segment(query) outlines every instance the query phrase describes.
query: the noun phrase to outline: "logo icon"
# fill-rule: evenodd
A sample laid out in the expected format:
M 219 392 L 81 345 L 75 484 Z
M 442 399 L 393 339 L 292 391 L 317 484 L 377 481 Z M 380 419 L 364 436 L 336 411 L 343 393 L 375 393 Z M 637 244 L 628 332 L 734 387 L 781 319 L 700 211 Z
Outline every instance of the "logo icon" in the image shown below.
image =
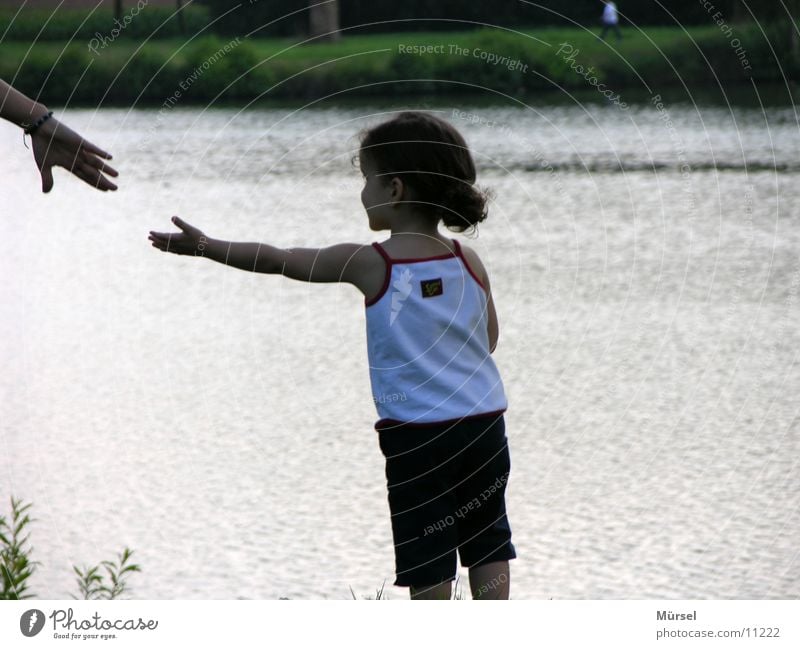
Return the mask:
M 427 298 L 442 295 L 443 293 L 443 286 L 441 277 L 440 278 L 425 280 L 420 281 L 423 298 Z
M 20 620 L 20 629 L 23 635 L 27 637 L 32 637 L 37 635 L 41 631 L 44 626 L 45 621 L 45 617 L 43 612 L 37 609 L 29 609 L 22 614 Z
M 391 299 L 390 327 L 393 324 L 403 306 L 403 302 L 408 298 L 412 290 L 411 279 L 413 275 L 409 268 L 405 268 L 398 279 L 393 282 L 394 290 Z

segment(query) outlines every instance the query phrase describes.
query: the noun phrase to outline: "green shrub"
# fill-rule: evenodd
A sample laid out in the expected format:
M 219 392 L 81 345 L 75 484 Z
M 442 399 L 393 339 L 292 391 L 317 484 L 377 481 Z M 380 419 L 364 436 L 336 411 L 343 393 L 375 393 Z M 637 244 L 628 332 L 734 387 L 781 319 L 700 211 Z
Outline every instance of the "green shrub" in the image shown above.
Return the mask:
M 766 27 L 767 38 L 756 25 L 737 25 L 733 36 L 740 39 L 753 69 L 745 71 L 728 36 L 715 26 L 685 30 L 678 28 L 649 28 L 644 32 L 628 30 L 622 43 L 599 41 L 596 33 L 578 29 L 548 29 L 534 33 L 551 45 L 497 28 L 458 33 L 376 35 L 344 39 L 341 43 L 295 47 L 278 54 L 289 42 L 284 40 L 242 40 L 226 54 L 218 54 L 231 40 L 209 35 L 186 44 L 181 40 L 150 41 L 141 46 L 130 41 L 116 42 L 96 56 L 76 43 L 64 49 L 58 44 L 38 44 L 30 53 L 24 44 L 6 44 L 0 62 L 0 77 L 12 81 L 26 94 L 43 97 L 46 103 L 77 102 L 93 105 L 129 105 L 134 101 L 161 103 L 183 85 L 181 102 L 204 103 L 222 93 L 221 99 L 251 100 L 273 86 L 266 99 L 314 98 L 342 91 L 348 96 L 401 96 L 426 93 L 474 93 L 481 87 L 515 96 L 543 89 L 554 90 L 554 83 L 571 91 L 591 88 L 585 76 L 590 74 L 614 91 L 686 85 L 716 85 L 715 74 L 721 82 L 745 82 L 750 74 L 756 80 L 781 81 L 781 70 L 771 49 L 775 47 L 786 75 L 797 79 L 799 66 L 789 55 L 789 30 L 779 25 Z M 397 51 L 399 44 L 444 44 L 444 51 L 421 56 Z M 521 62 L 516 68 L 474 57 L 476 49 Z M 587 74 L 578 73 L 558 50 L 564 41 L 576 49 L 575 64 L 582 65 Z M 449 49 L 455 43 L 469 51 L 462 57 Z M 91 61 L 91 68 L 79 83 L 80 76 Z
M 109 38 L 115 29 L 119 30 L 118 38 L 142 40 L 155 37 L 160 38 L 181 36 L 178 17 L 171 7 L 148 6 L 135 14 L 130 13 L 136 4 L 130 1 L 123 11 L 123 24 L 128 17 L 127 25 L 120 31 L 112 9 L 105 7 L 96 10 L 70 9 L 61 8 L 53 11 L 42 9 L 24 9 L 18 12 L 11 9 L 0 10 L 0 35 L 4 35 L 2 41 L 27 41 L 31 42 L 52 41 L 62 41 L 85 44 L 98 35 Z M 191 4 L 183 10 L 186 34 L 195 34 L 209 23 L 208 8 Z
M 33 521 L 26 512 L 33 504 L 25 504 L 11 496 L 12 515 L 10 524 L 0 515 L 0 575 L 1 579 L 0 600 L 16 600 L 35 598 L 29 591 L 28 581 L 39 563 L 30 559 L 33 548 L 27 546 L 29 535 L 23 536 L 24 529 Z M 127 563 L 134 552 L 126 547 L 118 558 L 118 562 L 102 561 L 100 565 L 83 569 L 73 566 L 73 570 L 77 575 L 81 599 L 117 599 L 127 588 L 126 576 L 131 572 L 140 572 L 140 566 Z M 109 584 L 105 583 L 105 576 L 99 572 L 101 564 L 108 574 Z
M 31 561 L 29 557 L 32 549 L 26 546 L 30 535 L 22 537 L 24 529 L 32 520 L 25 512 L 30 508 L 32 504 L 25 505 L 11 497 L 12 513 L 11 526 L 7 523 L 4 517 L 0 515 L 0 571 L 2 578 L 2 590 L 0 590 L 0 600 L 19 600 L 33 598 L 32 594 L 27 593 L 28 589 L 27 581 L 31 577 L 38 562 Z
M 126 575 L 130 572 L 140 572 L 139 565 L 127 563 L 134 551 L 125 548 L 118 558 L 118 562 L 102 561 L 101 564 L 108 574 L 110 584 L 106 585 L 104 575 L 100 574 L 100 566 L 87 567 L 82 570 L 75 566 L 72 567 L 76 575 L 82 599 L 90 600 L 101 599 L 117 599 L 127 589 Z

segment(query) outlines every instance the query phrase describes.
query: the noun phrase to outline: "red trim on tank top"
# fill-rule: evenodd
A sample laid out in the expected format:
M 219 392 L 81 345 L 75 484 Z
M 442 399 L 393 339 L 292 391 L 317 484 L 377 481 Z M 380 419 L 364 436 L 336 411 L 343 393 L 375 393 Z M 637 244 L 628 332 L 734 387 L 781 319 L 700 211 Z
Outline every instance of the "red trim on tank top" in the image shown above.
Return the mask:
M 385 260 L 386 264 L 386 273 L 383 285 L 379 293 L 370 300 L 365 300 L 365 306 L 368 307 L 378 302 L 388 289 L 390 281 L 392 266 L 398 264 L 416 263 L 454 258 L 458 257 L 458 245 L 456 241 L 451 239 L 456 250 L 446 254 L 421 258 L 391 258 L 382 246 L 377 242 L 373 242 L 372 244 Z M 468 271 L 472 272 L 467 264 Z
M 365 307 L 369 307 L 376 303 L 381 299 L 388 289 L 391 277 L 393 260 L 388 255 L 381 245 L 374 241 L 372 244 L 383 258 L 386 263 L 384 282 L 378 294 L 369 300 L 365 299 Z
M 460 244 L 456 239 L 452 239 L 456 252 L 457 256 L 460 257 L 463 262 L 469 273 L 481 287 L 484 291 L 488 293 L 486 287 L 473 270 L 466 258 L 463 254 Z
M 454 252 L 452 252 L 445 254 L 441 255 L 422 258 L 413 258 L 393 259 L 393 263 L 398 264 L 414 263 L 446 259 L 453 258 L 457 256 Z
M 483 290 L 488 293 L 487 288 L 472 268 L 463 252 L 459 242 L 455 239 L 451 239 L 454 246 L 454 251 L 446 254 L 422 258 L 409 258 L 395 259 L 391 258 L 382 246 L 377 242 L 373 242 L 372 245 L 384 259 L 386 263 L 386 272 L 383 285 L 379 293 L 370 300 L 365 300 L 365 307 L 369 307 L 376 303 L 381 299 L 388 289 L 391 277 L 392 266 L 398 264 L 415 263 L 447 259 L 457 257 L 461 259 L 468 272 Z

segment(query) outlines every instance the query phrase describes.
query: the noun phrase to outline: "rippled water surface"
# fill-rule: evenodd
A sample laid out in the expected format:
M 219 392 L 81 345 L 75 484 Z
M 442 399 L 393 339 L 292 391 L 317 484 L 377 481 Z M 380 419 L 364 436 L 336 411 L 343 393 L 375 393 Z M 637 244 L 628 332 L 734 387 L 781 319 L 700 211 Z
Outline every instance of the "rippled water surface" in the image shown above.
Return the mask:
M 112 151 L 121 174 L 119 192 L 103 196 L 58 172 L 52 194 L 38 194 L 38 177 L 16 129 L 0 124 L 2 189 L 0 283 L 0 512 L 8 515 L 10 494 L 34 503 L 31 542 L 40 565 L 30 586 L 38 598 L 66 598 L 77 591 L 71 567 L 107 560 L 129 545 L 143 571 L 130 579 L 131 598 L 344 598 L 371 595 L 386 581 L 392 598 L 406 593 L 391 587 L 394 564 L 382 458 L 372 426 L 376 418 L 369 392 L 362 297 L 350 286 L 303 284 L 158 252 L 146 240 L 148 229 L 167 229 L 174 213 L 215 237 L 304 246 L 383 239 L 369 230 L 360 200 L 360 177 L 350 164 L 357 130 L 382 118 L 398 105 L 365 104 L 345 107 L 230 109 L 175 108 L 157 120 L 158 110 L 62 110 L 62 119 Z M 798 548 L 800 341 L 800 129 L 792 107 L 731 107 L 641 103 L 625 111 L 597 104 L 520 106 L 426 103 L 463 130 L 479 167 L 479 182 L 496 190 L 489 218 L 473 241 L 492 277 L 501 331 L 496 357 L 511 403 L 506 418 L 513 465 L 507 500 L 518 558 L 511 565 L 514 598 L 800 598 Z

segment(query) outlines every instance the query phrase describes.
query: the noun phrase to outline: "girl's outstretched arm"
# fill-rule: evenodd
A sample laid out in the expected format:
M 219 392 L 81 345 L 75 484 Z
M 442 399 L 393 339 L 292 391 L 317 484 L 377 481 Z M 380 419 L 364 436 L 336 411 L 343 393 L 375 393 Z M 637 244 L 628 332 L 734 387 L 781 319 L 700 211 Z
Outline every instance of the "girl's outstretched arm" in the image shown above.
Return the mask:
M 233 242 L 209 238 L 200 230 L 175 216 L 171 221 L 182 231 L 178 233 L 162 233 L 150 231 L 149 239 L 155 248 L 176 254 L 205 257 L 223 264 L 247 271 L 283 275 L 293 279 L 315 282 L 346 282 L 354 284 L 363 291 L 365 279 L 368 275 L 367 265 L 374 262 L 374 254 L 370 246 L 346 243 L 320 249 L 300 248 L 282 249 L 263 243 Z

